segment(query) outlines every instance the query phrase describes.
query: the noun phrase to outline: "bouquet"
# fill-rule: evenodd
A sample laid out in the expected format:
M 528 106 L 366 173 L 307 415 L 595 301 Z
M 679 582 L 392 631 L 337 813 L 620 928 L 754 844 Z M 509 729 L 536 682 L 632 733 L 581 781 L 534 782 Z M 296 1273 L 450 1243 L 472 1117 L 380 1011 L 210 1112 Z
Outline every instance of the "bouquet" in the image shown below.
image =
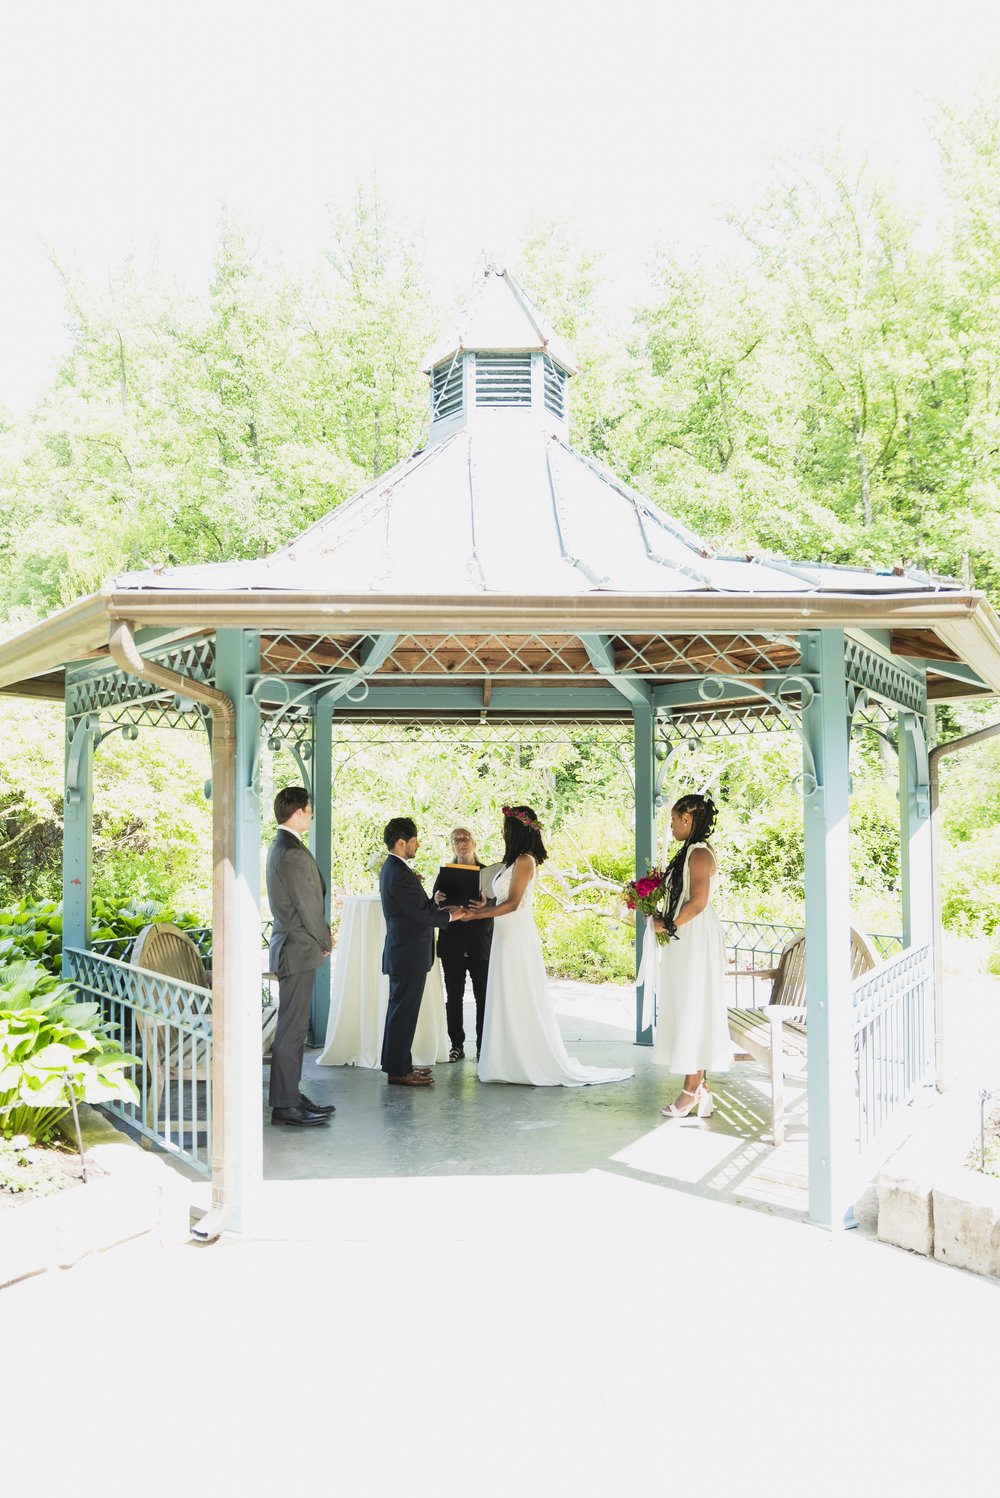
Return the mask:
M 666 872 L 650 868 L 646 874 L 631 881 L 622 888 L 621 895 L 628 909 L 637 911 L 649 917 L 663 914 L 660 908 L 665 896 L 666 886 Z M 669 930 L 656 933 L 657 944 L 664 945 L 670 940 Z

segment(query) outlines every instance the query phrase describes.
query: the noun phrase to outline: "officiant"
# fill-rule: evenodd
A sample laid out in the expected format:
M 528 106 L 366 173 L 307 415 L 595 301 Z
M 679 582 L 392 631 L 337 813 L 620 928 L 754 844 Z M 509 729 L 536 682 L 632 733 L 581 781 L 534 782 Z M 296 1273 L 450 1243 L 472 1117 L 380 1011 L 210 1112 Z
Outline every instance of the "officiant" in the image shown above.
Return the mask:
M 476 1054 L 478 1059 L 482 1041 L 484 1011 L 490 950 L 494 924 L 492 920 L 484 919 L 471 922 L 457 921 L 439 930 L 437 951 L 442 965 L 446 995 L 446 1017 L 450 1046 L 448 1061 L 457 1062 L 465 1057 L 464 998 L 467 974 L 471 979 L 476 1008 Z M 500 866 L 484 866 L 476 855 L 476 844 L 468 828 L 455 828 L 450 836 L 455 864 L 480 871 L 479 881 L 473 886 L 477 902 L 485 897 L 493 904 L 492 879 Z M 448 866 L 444 866 L 435 882 L 432 893 L 438 905 L 449 903 L 449 894 L 441 887 L 448 884 Z

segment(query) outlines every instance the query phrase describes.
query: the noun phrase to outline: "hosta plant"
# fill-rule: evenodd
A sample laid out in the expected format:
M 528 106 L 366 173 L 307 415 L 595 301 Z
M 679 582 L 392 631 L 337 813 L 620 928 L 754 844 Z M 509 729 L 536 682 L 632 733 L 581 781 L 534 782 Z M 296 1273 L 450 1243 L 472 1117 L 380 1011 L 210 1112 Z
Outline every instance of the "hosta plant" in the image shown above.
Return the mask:
M 61 971 L 63 919 L 61 902 L 24 898 L 0 910 L 0 943 L 9 942 L 13 945 L 6 949 L 19 957 L 39 962 L 51 973 L 58 975 Z M 168 921 L 184 929 L 197 929 L 205 924 L 201 917 L 191 912 L 180 911 L 156 901 L 130 901 L 122 904 L 95 897 L 92 908 L 91 940 L 101 951 L 103 943 L 117 943 L 118 947 L 111 947 L 113 955 L 125 957 L 131 942 L 143 927 L 155 921 Z
M 58 1120 L 69 1111 L 72 1099 L 98 1104 L 110 1101 L 138 1101 L 138 1091 L 126 1072 L 138 1059 L 124 1052 L 102 1023 L 96 1003 L 78 1001 L 72 987 L 45 971 L 39 962 L 10 957 L 11 940 L 0 940 L 0 1137 L 23 1135 L 33 1142 L 49 1138 Z

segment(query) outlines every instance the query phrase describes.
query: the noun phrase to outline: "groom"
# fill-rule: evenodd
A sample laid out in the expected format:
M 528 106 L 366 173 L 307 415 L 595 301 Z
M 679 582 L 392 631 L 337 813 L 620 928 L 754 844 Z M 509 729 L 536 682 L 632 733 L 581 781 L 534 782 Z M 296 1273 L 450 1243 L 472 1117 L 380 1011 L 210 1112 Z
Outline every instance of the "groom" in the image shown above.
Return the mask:
M 388 854 L 380 874 L 381 903 L 387 930 L 381 970 L 389 976 L 389 998 L 380 1063 L 390 1085 L 429 1086 L 433 1080 L 429 1068 L 413 1069 L 411 1049 L 427 974 L 433 963 L 433 928 L 448 925 L 455 914 L 439 910 L 424 890 L 417 875 L 408 866 L 419 848 L 416 824 L 408 817 L 392 818 L 383 833 Z

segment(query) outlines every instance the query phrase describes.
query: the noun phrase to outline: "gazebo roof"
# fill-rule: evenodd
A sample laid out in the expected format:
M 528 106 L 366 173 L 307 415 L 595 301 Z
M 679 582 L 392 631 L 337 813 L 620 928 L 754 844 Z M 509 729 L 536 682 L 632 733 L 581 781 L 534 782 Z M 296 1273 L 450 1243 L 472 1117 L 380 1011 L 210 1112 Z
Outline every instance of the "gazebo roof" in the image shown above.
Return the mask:
M 393 629 L 417 640 L 448 635 L 669 634 L 696 636 L 798 631 L 826 626 L 883 633 L 882 648 L 928 663 L 941 675 L 928 689 L 940 697 L 1000 693 L 1000 622 L 984 596 L 914 569 L 873 570 L 719 553 L 629 485 L 566 443 L 564 416 L 554 421 L 543 379 L 549 354 L 568 371 L 573 367 L 511 277 L 490 270 L 457 341 L 444 342 L 431 362 L 461 351 L 468 361 L 461 406 L 445 425 L 432 423 L 430 442 L 270 556 L 257 560 L 143 570 L 116 577 L 98 592 L 0 646 L 0 689 L 57 697 L 62 692 L 62 665 L 102 655 L 116 619 L 184 636 L 228 626 L 335 637 L 348 658 L 364 635 Z M 490 350 L 492 371 L 505 348 L 521 370 L 515 405 L 500 405 L 491 387 L 481 399 L 476 380 L 476 349 Z M 525 354 L 533 374 L 525 383 Z
M 487 430 L 464 428 L 408 458 L 280 550 L 264 559 L 152 570 L 122 575 L 114 585 L 117 592 L 156 590 L 241 593 L 268 590 L 316 593 L 431 596 L 496 594 L 565 597 L 598 593 L 668 595 L 696 593 L 797 595 L 849 591 L 866 597 L 957 589 L 957 584 L 902 569 L 875 571 L 720 554 L 604 468 L 572 451 L 559 437 L 530 423 L 513 428 L 502 418 Z

